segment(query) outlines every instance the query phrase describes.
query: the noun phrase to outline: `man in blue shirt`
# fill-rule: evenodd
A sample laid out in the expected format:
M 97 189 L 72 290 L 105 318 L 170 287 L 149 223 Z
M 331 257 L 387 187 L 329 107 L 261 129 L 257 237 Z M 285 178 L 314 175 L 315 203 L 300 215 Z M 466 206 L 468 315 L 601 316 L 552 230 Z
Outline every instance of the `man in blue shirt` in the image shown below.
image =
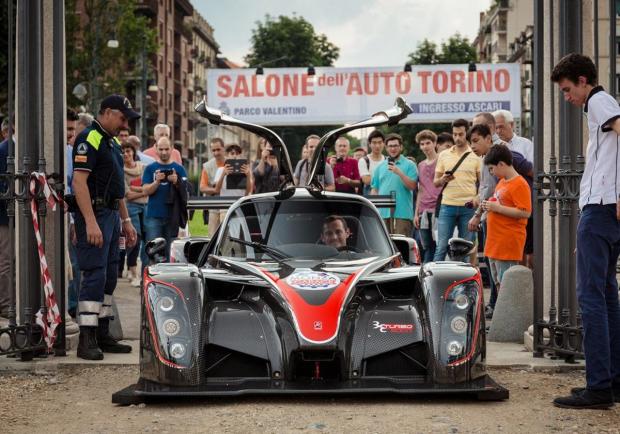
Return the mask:
M 179 227 L 170 227 L 170 213 L 172 207 L 168 200 L 171 188 L 183 188 L 184 184 L 183 179 L 188 178 L 183 166 L 171 160 L 172 150 L 170 141 L 167 136 L 162 136 L 155 145 L 159 160 L 145 168 L 142 179 L 143 189 L 149 197 L 145 214 L 146 242 L 162 236 L 167 241 L 166 255 L 168 255 L 168 248 L 171 240 L 177 236 Z
M 388 158 L 377 166 L 371 180 L 372 194 L 389 195 L 394 192 L 396 196 L 396 206 L 392 220 L 390 216 L 390 209 L 380 209 L 381 215 L 390 229 L 394 232 L 411 238 L 413 227 L 413 192 L 417 186 L 417 169 L 415 164 L 402 155 L 403 141 L 401 136 L 393 133 L 388 135 L 385 140 Z

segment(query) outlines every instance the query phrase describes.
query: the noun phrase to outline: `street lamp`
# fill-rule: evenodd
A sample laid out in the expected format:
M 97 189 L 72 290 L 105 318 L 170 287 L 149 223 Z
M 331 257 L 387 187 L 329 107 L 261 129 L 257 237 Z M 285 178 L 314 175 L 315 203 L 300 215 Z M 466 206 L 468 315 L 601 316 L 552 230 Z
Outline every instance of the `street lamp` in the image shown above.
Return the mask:
M 285 55 L 274 59 L 259 63 L 256 67 L 256 75 L 263 75 L 264 71 L 263 70 L 263 66 L 274 63 L 281 60 L 288 59 L 290 58 L 286 55 Z

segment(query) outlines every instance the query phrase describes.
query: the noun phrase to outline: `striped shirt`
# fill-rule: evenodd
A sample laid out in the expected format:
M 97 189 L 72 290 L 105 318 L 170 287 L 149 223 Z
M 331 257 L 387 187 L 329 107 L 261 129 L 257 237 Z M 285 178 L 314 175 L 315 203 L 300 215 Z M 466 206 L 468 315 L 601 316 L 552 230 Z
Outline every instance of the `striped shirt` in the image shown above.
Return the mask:
M 620 160 L 620 155 L 618 147 L 620 143 L 618 135 L 611 127 L 612 123 L 620 116 L 620 107 L 617 101 L 600 86 L 596 86 L 591 92 L 586 102 L 584 110 L 588 120 L 589 138 L 586 155 L 586 164 L 581 180 L 579 205 L 580 209 L 589 204 L 615 204 L 619 198 L 620 189 L 618 171 Z

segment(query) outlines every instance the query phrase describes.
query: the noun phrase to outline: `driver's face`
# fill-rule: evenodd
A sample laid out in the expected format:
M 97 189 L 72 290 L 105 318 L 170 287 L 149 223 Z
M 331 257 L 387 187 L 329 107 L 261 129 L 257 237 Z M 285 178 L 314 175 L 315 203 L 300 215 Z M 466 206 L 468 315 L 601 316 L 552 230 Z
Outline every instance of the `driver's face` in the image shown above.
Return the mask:
M 346 228 L 341 220 L 336 220 L 331 222 L 330 222 L 323 225 L 323 231 L 321 237 L 321 241 L 325 244 L 335 248 L 338 248 L 346 246 L 346 242 L 350 235 L 350 230 Z

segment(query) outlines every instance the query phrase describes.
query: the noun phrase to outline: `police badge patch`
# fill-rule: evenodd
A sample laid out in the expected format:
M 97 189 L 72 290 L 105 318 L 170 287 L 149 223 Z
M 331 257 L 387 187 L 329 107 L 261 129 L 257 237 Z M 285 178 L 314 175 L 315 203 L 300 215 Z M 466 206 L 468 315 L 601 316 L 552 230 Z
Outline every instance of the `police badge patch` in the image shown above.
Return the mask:
M 78 155 L 86 155 L 88 152 L 88 144 L 85 142 L 78 144 L 76 151 Z

